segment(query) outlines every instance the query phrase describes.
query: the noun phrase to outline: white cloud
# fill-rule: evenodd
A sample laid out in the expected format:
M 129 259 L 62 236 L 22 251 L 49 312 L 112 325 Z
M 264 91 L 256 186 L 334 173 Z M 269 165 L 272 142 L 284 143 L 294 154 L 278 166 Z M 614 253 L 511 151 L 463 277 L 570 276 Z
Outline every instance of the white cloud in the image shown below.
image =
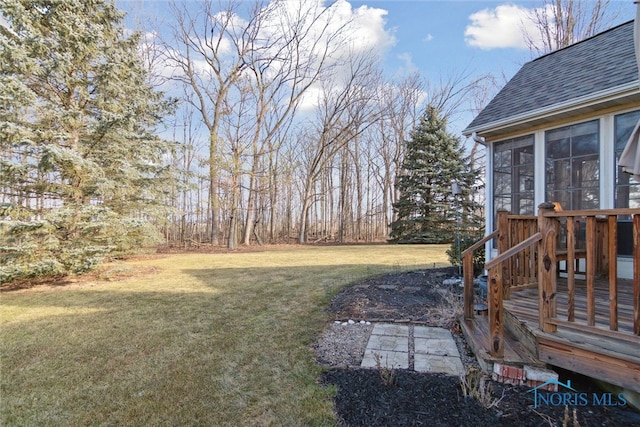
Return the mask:
M 329 42 L 335 47 L 330 49 L 330 55 L 324 59 L 327 64 L 336 67 L 332 69 L 333 77 L 342 75 L 346 76 L 349 72 L 349 58 L 357 57 L 365 53 L 374 57 L 381 57 L 397 42 L 391 31 L 387 30 L 385 18 L 388 12 L 383 9 L 366 6 L 355 8 L 346 0 L 338 0 L 326 7 L 324 0 L 309 0 L 302 2 L 274 0 L 270 5 L 284 11 L 273 15 L 281 18 L 286 14 L 290 14 L 292 23 L 302 13 L 308 20 L 302 25 L 309 36 L 304 42 L 309 44 L 308 48 L 300 49 L 310 54 L 309 59 L 315 54 L 320 53 L 319 58 L 323 57 L 322 53 Z M 299 108 L 304 111 L 316 106 L 323 90 L 319 82 L 310 88 L 303 98 Z M 288 26 L 275 22 L 267 27 L 275 31 L 280 31 Z M 342 43 L 335 39 L 338 33 Z M 336 46 L 340 46 L 339 50 L 334 50 Z M 313 12 L 308 14 L 304 10 Z M 334 80 L 339 81 L 339 77 Z
M 349 49 L 343 49 L 344 54 L 356 54 L 362 52 L 370 52 L 382 54 L 395 44 L 396 40 L 392 33 L 385 28 L 385 17 L 388 12 L 383 9 L 375 8 L 364 5 L 354 9 L 347 0 L 338 0 L 329 6 L 325 6 L 325 0 L 307 0 L 303 2 L 274 0 L 267 6 L 277 13 L 269 15 L 269 22 L 265 26 L 272 34 L 279 33 L 291 23 L 302 19 L 306 42 L 321 51 L 331 38 L 335 44 L 335 34 L 342 34 Z M 345 58 L 338 58 L 340 63 Z
M 427 34 L 423 40 L 426 42 L 429 42 L 433 40 L 434 36 L 431 34 Z
M 354 27 L 353 32 L 354 40 L 361 46 L 356 46 L 363 50 L 375 49 L 378 53 L 382 54 L 395 44 L 396 40 L 392 33 L 388 32 L 385 28 L 385 16 L 389 13 L 385 10 L 366 6 L 361 6 L 352 13 Z M 347 3 L 345 0 L 341 2 Z
M 412 56 L 410 53 L 401 53 L 397 55 L 397 58 L 404 64 L 402 68 L 408 73 L 412 73 L 418 71 L 417 67 L 413 61 Z
M 484 49 L 507 48 L 516 48 L 527 49 L 525 33 L 531 35 L 536 33 L 532 18 L 534 14 L 534 10 L 525 8 L 517 5 L 500 5 L 493 9 L 484 9 L 471 15 L 469 18 L 472 22 L 467 27 L 465 31 L 465 40 L 468 45 Z

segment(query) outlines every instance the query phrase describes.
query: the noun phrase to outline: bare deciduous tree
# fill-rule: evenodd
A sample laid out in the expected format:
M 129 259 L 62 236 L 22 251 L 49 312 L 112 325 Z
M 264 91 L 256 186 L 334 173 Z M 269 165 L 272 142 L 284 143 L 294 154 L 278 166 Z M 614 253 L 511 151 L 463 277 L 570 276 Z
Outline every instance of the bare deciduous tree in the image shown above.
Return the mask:
M 541 0 L 541 5 L 533 10 L 531 18 L 534 30 L 532 35 L 528 30 L 529 26 L 523 23 L 523 31 L 528 48 L 537 54 L 544 54 L 567 46 L 594 35 L 610 26 L 617 17 L 618 13 L 609 9 L 610 0 Z
M 305 132 L 304 139 L 300 143 L 306 145 L 303 165 L 305 169 L 303 180 L 301 201 L 302 205 L 299 222 L 298 235 L 298 243 L 306 243 L 309 210 L 314 201 L 314 194 L 315 182 L 327 163 L 350 142 L 376 122 L 379 113 L 374 109 L 371 101 L 375 99 L 371 83 L 376 81 L 376 69 L 371 56 L 365 54 L 350 56 L 350 66 L 346 75 L 342 76 L 337 76 L 335 80 L 327 81 L 323 84 L 323 93 L 317 111 L 314 132 Z
M 211 243 L 217 244 L 220 209 L 219 199 L 222 157 L 225 153 L 230 156 L 229 166 L 231 192 L 228 196 L 229 210 L 228 247 L 235 248 L 241 213 L 237 208 L 241 200 L 238 192 L 244 175 L 248 178 L 248 190 L 245 208 L 246 212 L 242 242 L 249 244 L 255 222 L 258 191 L 263 190 L 258 181 L 265 181 L 264 160 L 268 150 L 277 148 L 272 139 L 280 130 L 288 125 L 306 91 L 316 83 L 333 64 L 331 60 L 346 38 L 347 22 L 337 26 L 331 15 L 335 9 L 325 7 L 319 2 L 273 2 L 265 6 L 256 2 L 248 12 L 250 18 L 242 19 L 238 14 L 241 2 L 231 3 L 222 10 L 215 9 L 211 1 L 206 1 L 194 16 L 188 6 L 172 7 L 177 23 L 174 33 L 174 41 L 180 48 L 166 48 L 169 65 L 177 69 L 174 79 L 181 81 L 193 95 L 193 105 L 201 114 L 210 136 L 209 165 L 212 230 Z M 222 131 L 230 138 L 241 135 L 242 140 L 220 139 Z M 231 126 L 227 131 L 220 126 Z
M 221 142 L 219 138 L 222 118 L 229 113 L 229 95 L 246 66 L 246 55 L 251 48 L 260 28 L 260 8 L 258 4 L 252 9 L 248 20 L 240 20 L 235 11 L 239 5 L 230 3 L 224 11 L 215 9 L 212 1 L 205 1 L 195 17 L 184 4 L 181 8 L 175 4 L 171 6 L 176 22 L 173 42 L 178 46 L 177 50 L 168 44 L 165 50 L 168 66 L 176 70 L 172 77 L 186 86 L 194 96 L 186 99 L 198 110 L 209 133 L 209 202 L 211 214 L 211 241 L 214 246 L 218 244 L 220 206 L 219 191 L 220 160 Z
M 255 105 L 251 155 L 246 219 L 244 225 L 244 232 L 242 243 L 248 245 L 256 223 L 256 196 L 260 189 L 258 183 L 260 177 L 264 177 L 264 171 L 260 171 L 263 158 L 271 150 L 279 148 L 275 136 L 283 130 L 288 128 L 301 100 L 307 91 L 334 68 L 329 60 L 336 55 L 347 38 L 348 21 L 335 28 L 333 16 L 335 9 L 325 8 L 320 4 L 300 2 L 284 3 L 280 2 L 273 4 L 262 12 L 269 17 L 270 28 L 260 40 L 261 46 L 250 51 L 246 62 L 251 74 L 250 83 Z

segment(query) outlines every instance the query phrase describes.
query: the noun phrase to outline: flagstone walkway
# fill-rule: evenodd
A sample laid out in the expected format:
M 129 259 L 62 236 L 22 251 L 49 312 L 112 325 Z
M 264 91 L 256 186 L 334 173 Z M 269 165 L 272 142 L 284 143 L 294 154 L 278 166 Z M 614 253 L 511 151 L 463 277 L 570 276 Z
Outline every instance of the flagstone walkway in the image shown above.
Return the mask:
M 459 376 L 464 373 L 463 365 L 455 342 L 449 330 L 441 328 L 412 325 L 405 325 L 381 323 L 376 323 L 367 344 L 361 367 L 383 367 L 413 370 L 419 372 L 427 372 L 442 373 Z

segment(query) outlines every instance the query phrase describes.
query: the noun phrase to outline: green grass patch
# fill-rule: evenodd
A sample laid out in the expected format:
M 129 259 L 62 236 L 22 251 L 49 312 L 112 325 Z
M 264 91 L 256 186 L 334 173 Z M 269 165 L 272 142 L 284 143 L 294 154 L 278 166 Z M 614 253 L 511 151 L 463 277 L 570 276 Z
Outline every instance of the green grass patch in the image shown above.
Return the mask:
M 0 425 L 248 425 L 309 426 L 335 425 L 331 391 L 316 384 L 320 368 L 315 363 L 311 345 L 326 323 L 325 307 L 331 296 L 348 283 L 375 274 L 447 264 L 446 245 L 295 247 L 260 252 L 175 255 L 126 263 L 127 269 L 139 269 L 146 273 L 116 281 L 99 280 L 60 287 L 43 286 L 1 294 Z

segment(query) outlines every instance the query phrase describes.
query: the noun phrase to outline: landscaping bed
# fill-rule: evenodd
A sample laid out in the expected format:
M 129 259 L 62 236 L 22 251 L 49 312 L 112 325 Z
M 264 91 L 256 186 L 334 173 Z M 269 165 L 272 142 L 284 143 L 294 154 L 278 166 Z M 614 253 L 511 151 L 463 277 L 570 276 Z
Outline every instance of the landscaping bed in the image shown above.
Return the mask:
M 445 280 L 457 274 L 457 270 L 449 268 L 385 274 L 356 283 L 344 289 L 333 298 L 328 309 L 333 320 L 325 334 L 315 345 L 318 362 L 329 368 L 321 377 L 322 384 L 336 386 L 335 408 L 340 425 L 357 426 L 473 426 L 484 425 L 527 426 L 621 426 L 640 425 L 640 414 L 625 408 L 589 405 L 572 407 L 544 405 L 536 407 L 531 389 L 500 384 L 487 379 L 483 405 L 477 398 L 464 396 L 460 378 L 438 374 L 420 373 L 406 370 L 360 369 L 359 365 L 372 327 L 359 321 L 409 322 L 449 328 L 456 339 L 463 363 L 467 369 L 477 369 L 473 356 L 466 344 L 457 323 L 456 316 L 460 309 L 462 288 L 457 284 L 443 285 Z M 567 372 L 560 372 L 560 382 L 571 379 L 573 387 L 582 392 L 597 392 L 595 386 L 586 378 Z

